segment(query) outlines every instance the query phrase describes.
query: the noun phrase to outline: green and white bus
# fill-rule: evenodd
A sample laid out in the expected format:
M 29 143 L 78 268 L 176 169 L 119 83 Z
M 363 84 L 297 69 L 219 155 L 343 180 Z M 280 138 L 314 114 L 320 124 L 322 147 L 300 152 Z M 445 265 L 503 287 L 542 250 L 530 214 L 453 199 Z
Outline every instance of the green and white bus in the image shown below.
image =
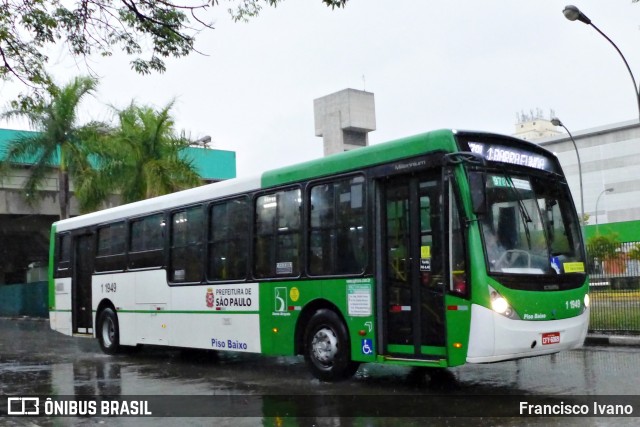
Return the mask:
M 588 281 L 585 271 L 585 253 L 578 216 L 557 157 L 541 147 L 515 138 L 485 133 L 439 130 L 266 172 L 256 179 L 233 179 L 56 222 L 51 230 L 49 307 L 51 328 L 67 335 L 97 337 L 103 350 L 110 355 L 128 346 L 151 345 L 282 355 L 304 355 L 312 374 L 325 381 L 350 377 L 362 362 L 445 368 L 468 363 L 485 363 L 543 355 L 581 346 L 586 335 L 589 315 Z

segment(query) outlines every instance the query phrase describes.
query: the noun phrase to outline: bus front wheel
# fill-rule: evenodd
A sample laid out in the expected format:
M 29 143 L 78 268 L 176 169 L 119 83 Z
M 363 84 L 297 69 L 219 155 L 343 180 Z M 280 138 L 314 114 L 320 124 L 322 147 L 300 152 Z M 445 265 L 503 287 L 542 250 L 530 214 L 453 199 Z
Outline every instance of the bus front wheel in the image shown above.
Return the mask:
M 120 349 L 119 336 L 119 326 L 117 316 L 113 308 L 107 307 L 100 312 L 97 322 L 97 334 L 100 345 L 104 353 L 112 355 L 118 353 Z
M 351 377 L 357 371 L 358 363 L 351 360 L 349 336 L 345 325 L 336 313 L 327 309 L 320 309 L 310 319 L 305 332 L 305 359 L 309 368 L 315 377 L 323 381 L 336 381 Z

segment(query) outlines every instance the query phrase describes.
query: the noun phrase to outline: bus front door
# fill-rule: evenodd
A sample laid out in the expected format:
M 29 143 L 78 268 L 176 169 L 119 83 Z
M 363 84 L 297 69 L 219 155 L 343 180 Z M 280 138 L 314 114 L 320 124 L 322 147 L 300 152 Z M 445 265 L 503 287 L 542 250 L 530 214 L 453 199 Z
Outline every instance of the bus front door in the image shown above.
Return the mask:
M 93 332 L 92 305 L 92 297 L 91 292 L 93 268 L 94 244 L 94 237 L 90 234 L 75 236 L 75 242 L 72 290 L 72 309 L 73 333 L 86 334 Z
M 443 230 L 442 181 L 439 174 L 435 176 L 414 175 L 391 178 L 383 182 L 381 212 L 379 216 L 381 220 L 382 258 L 381 266 L 383 335 L 382 342 L 386 356 L 433 360 L 446 359 L 445 334 L 444 295 L 445 281 L 443 257 Z

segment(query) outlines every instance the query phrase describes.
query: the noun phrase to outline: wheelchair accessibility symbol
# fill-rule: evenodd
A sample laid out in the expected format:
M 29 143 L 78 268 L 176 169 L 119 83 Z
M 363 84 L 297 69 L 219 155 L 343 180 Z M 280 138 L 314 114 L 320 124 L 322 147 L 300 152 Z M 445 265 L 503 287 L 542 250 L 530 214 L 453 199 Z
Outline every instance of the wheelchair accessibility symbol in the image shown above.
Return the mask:
M 367 355 L 369 355 L 373 353 L 373 349 L 372 340 L 370 339 L 362 339 L 362 344 L 361 348 L 362 354 Z

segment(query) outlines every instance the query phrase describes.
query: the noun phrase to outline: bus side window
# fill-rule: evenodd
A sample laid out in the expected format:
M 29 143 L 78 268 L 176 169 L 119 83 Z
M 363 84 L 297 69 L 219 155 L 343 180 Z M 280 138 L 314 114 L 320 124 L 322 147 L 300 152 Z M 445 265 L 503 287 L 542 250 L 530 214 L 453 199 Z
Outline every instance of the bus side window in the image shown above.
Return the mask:
M 334 183 L 323 184 L 312 187 L 310 194 L 311 202 L 310 215 L 309 258 L 309 272 L 314 275 L 361 274 L 364 270 L 367 260 L 364 239 L 365 234 L 364 199 L 364 180 L 362 176 L 351 178 L 343 179 Z
M 173 213 L 171 217 L 172 230 L 171 231 L 171 245 L 170 258 L 171 262 L 170 275 L 170 281 L 175 282 L 200 282 L 202 278 L 203 254 L 203 232 L 204 224 L 203 211 L 201 206 L 196 206 Z
M 155 214 L 146 217 L 135 219 L 130 222 L 130 241 L 129 264 L 129 268 L 144 268 L 159 267 L 163 265 L 163 258 L 164 236 L 165 222 L 163 214 Z
M 450 239 L 451 265 L 451 270 L 450 291 L 462 296 L 467 296 L 469 291 L 466 269 L 466 252 L 464 240 L 464 235 L 461 217 L 455 195 L 451 193 Z
M 125 233 L 126 235 L 125 223 L 122 221 L 98 228 L 98 244 L 95 264 L 95 268 L 97 272 L 125 270 Z
M 65 274 L 63 272 L 70 270 L 71 252 L 71 235 L 67 233 L 68 234 L 62 234 L 57 236 L 56 255 L 56 277 L 61 277 Z
M 302 205 L 300 189 L 292 189 L 261 196 L 256 199 L 255 236 L 254 248 L 255 260 L 255 274 L 257 278 L 278 277 L 292 277 L 300 275 L 301 241 L 301 209 Z
M 246 278 L 248 255 L 248 249 L 249 206 L 247 197 L 239 198 L 212 205 L 210 209 L 209 244 L 207 274 L 208 280 L 218 281 L 223 280 L 241 280 Z

